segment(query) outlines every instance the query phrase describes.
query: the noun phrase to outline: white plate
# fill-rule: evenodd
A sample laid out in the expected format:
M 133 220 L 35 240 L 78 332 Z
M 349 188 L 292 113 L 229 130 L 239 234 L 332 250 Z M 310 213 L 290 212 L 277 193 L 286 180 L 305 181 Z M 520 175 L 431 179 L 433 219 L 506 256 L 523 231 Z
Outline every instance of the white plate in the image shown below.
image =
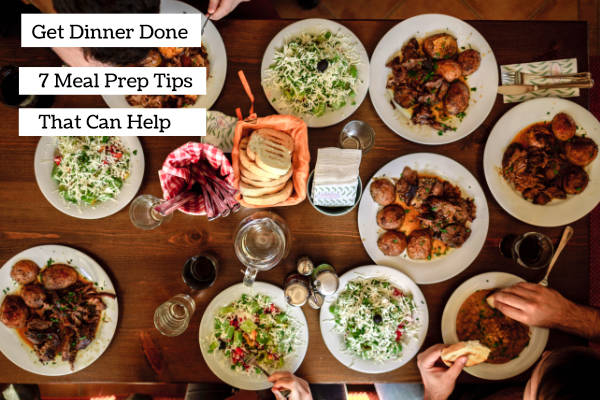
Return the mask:
M 359 206 L 358 221 L 360 236 L 365 249 L 373 261 L 377 264 L 392 266 L 404 272 L 419 284 L 429 284 L 444 281 L 458 274 L 468 267 L 479 254 L 485 242 L 488 230 L 489 220 L 489 214 L 486 198 L 480 185 L 473 175 L 462 165 L 451 159 L 437 154 L 427 153 L 415 153 L 400 157 L 391 161 L 377 171 L 366 186 Z M 473 198 L 476 206 L 476 217 L 471 226 L 472 231 L 468 240 L 459 248 L 451 250 L 447 255 L 438 257 L 431 260 L 412 260 L 404 253 L 399 256 L 385 256 L 377 246 L 377 241 L 382 230 L 376 223 L 376 215 L 380 207 L 372 198 L 370 194 L 370 185 L 374 178 L 386 176 L 392 178 L 399 178 L 406 165 L 421 174 L 430 173 L 448 181 L 461 189 L 463 197 Z
M 593 210 L 600 201 L 600 157 L 596 158 L 591 164 L 585 167 L 590 179 L 587 187 L 582 193 L 575 195 L 569 195 L 565 200 L 555 199 L 545 205 L 537 205 L 524 199 L 501 175 L 502 162 L 503 154 L 514 138 L 522 129 L 533 123 L 543 121 L 550 121 L 558 112 L 565 112 L 572 116 L 578 126 L 586 131 L 588 137 L 600 145 L 600 122 L 587 110 L 574 102 L 559 98 L 538 98 L 521 103 L 508 111 L 496 123 L 489 136 L 485 147 L 483 161 L 485 177 L 491 192 L 501 207 L 514 217 L 531 225 L 549 227 L 566 225 L 583 217 Z
M 221 308 L 240 298 L 242 294 L 254 295 L 259 294 L 269 296 L 274 304 L 282 310 L 286 312 L 295 323 L 298 330 L 298 341 L 295 351 L 287 357 L 281 370 L 295 372 L 301 364 L 305 356 L 308 346 L 308 331 L 306 319 L 301 308 L 289 306 L 284 297 L 284 293 L 281 288 L 265 282 L 256 282 L 250 288 L 241 283 L 231 286 L 220 293 L 210 302 L 203 315 L 199 330 L 199 343 L 203 357 L 209 368 L 219 379 L 232 386 L 240 389 L 253 391 L 266 389 L 272 386 L 264 375 L 251 374 L 247 375 L 230 369 L 229 359 L 224 356 L 221 351 L 207 352 L 213 337 L 215 316 Z
M 324 304 L 321 308 L 320 317 L 320 326 L 323 339 L 328 349 L 337 360 L 348 368 L 365 373 L 382 373 L 394 370 L 402 366 L 408 362 L 416 355 L 423 343 L 428 329 L 428 310 L 425 298 L 418 286 L 406 275 L 392 268 L 378 265 L 372 265 L 354 268 L 340 277 L 339 289 L 334 295 L 326 297 Z M 417 338 L 404 345 L 402 355 L 399 359 L 382 362 L 369 361 L 355 357 L 345 349 L 343 336 L 334 332 L 334 318 L 328 308 L 336 301 L 338 296 L 345 288 L 348 282 L 358 279 L 368 279 L 370 278 L 382 278 L 389 281 L 401 290 L 412 294 L 418 311 L 421 327 Z
M 57 155 L 56 137 L 41 137 L 35 152 L 34 163 L 35 175 L 38 186 L 48 201 L 58 210 L 73 217 L 85 219 L 97 219 L 109 216 L 121 210 L 133 199 L 140 187 L 143 179 L 145 163 L 143 150 L 138 137 L 120 137 L 122 142 L 130 152 L 130 176 L 124 181 L 120 192 L 116 198 L 105 201 L 94 206 L 84 204 L 78 205 L 67 202 L 59 193 L 57 183 L 52 179 L 51 174 L 54 164 L 53 158 Z M 137 150 L 137 154 L 132 153 Z
M 493 106 L 497 95 L 498 77 L 498 68 L 496 60 L 491 48 L 482 35 L 469 24 L 459 19 L 450 16 L 438 14 L 424 14 L 407 19 L 397 24 L 381 38 L 371 57 L 371 76 L 369 92 L 371 100 L 379 116 L 389 128 L 402 137 L 413 142 L 431 145 L 438 145 L 453 142 L 464 138 L 480 126 L 487 117 Z M 478 89 L 471 92 L 469 106 L 466 111 L 466 116 L 455 131 L 447 131 L 442 136 L 438 135 L 438 131 L 428 126 L 415 125 L 410 122 L 410 113 L 398 107 L 394 109 L 390 103 L 391 98 L 386 87 L 387 80 L 391 70 L 386 65 L 393 55 L 399 52 L 405 43 L 412 37 L 419 39 L 433 34 L 447 32 L 456 38 L 459 48 L 470 46 L 481 53 L 481 64 L 478 70 L 468 77 L 468 86 Z
M 0 323 L 0 350 L 9 360 L 22 369 L 37 374 L 47 376 L 57 376 L 75 373 L 87 367 L 99 358 L 108 347 L 115 333 L 118 319 L 118 300 L 103 296 L 103 300 L 107 307 L 104 313 L 104 317 L 98 327 L 96 337 L 88 347 L 78 352 L 72 370 L 69 363 L 64 361 L 57 355 L 55 361 L 44 365 L 38 359 L 33 351 L 19 336 L 16 330 L 8 327 Z M 59 245 L 43 245 L 27 249 L 12 257 L 0 269 L 0 287 L 3 291 L 0 295 L 0 305 L 6 295 L 15 292 L 20 286 L 9 277 L 13 266 L 18 260 L 29 259 L 37 263 L 40 268 L 44 268 L 51 257 L 56 263 L 64 263 L 76 267 L 77 271 L 89 281 L 96 282 L 100 291 L 111 293 L 117 293 L 109 277 L 99 264 L 87 255 L 75 249 Z M 8 293 L 4 293 L 4 289 L 8 289 Z
M 441 322 L 442 336 L 445 344 L 453 344 L 459 341 L 456 331 L 456 320 L 459 309 L 467 298 L 476 291 L 485 289 L 502 288 L 512 286 L 524 280 L 518 276 L 502 272 L 489 272 L 472 277 L 459 286 L 452 294 L 444 309 Z M 483 379 L 496 380 L 507 379 L 525 371 L 537 361 L 545 349 L 549 334 L 549 329 L 533 327 L 529 329 L 531 334 L 529 345 L 523 349 L 518 357 L 504 364 L 494 364 L 484 363 L 463 369 L 470 374 Z
M 358 37 L 350 30 L 342 24 L 326 19 L 313 18 L 299 21 L 291 24 L 284 28 L 272 39 L 264 53 L 261 66 L 261 83 L 267 99 L 271 105 L 278 113 L 295 115 L 303 119 L 310 128 L 326 127 L 339 123 L 354 113 L 365 99 L 369 84 L 369 60 L 367 52 Z M 334 111 L 328 111 L 323 115 L 318 117 L 310 114 L 299 115 L 294 113 L 290 108 L 280 103 L 274 103 L 271 99 L 282 97 L 280 91 L 276 88 L 268 88 L 264 85 L 267 70 L 273 61 L 275 50 L 282 47 L 284 42 L 303 32 L 318 34 L 326 30 L 340 34 L 349 38 L 355 43 L 355 51 L 361 59 L 357 67 L 359 81 L 355 90 L 354 105 L 349 102 L 346 106 Z
M 206 95 L 199 96 L 195 104 L 188 107 L 203 108 L 210 109 L 214 104 L 218 98 L 223 88 L 226 76 L 227 68 L 227 58 L 225 46 L 222 38 L 212 21 L 208 21 L 202 36 L 202 43 L 207 50 L 209 63 L 209 73 L 206 84 Z M 177 0 L 161 0 L 160 13 L 201 13 L 199 10 L 192 6 Z M 122 95 L 103 95 L 102 97 L 108 106 L 112 108 L 131 108 L 132 106 L 126 101 L 126 97 Z M 206 18 L 203 13 L 202 20 Z

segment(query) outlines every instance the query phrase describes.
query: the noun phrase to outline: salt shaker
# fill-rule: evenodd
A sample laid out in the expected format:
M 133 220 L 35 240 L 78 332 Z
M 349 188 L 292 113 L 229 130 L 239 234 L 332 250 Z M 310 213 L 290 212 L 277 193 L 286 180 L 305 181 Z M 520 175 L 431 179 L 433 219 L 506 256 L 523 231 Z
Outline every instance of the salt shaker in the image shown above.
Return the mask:
M 339 279 L 332 265 L 326 264 L 321 264 L 314 269 L 312 276 L 313 281 L 313 285 L 318 292 L 324 296 L 328 296 L 334 294 L 337 290 L 339 286 Z

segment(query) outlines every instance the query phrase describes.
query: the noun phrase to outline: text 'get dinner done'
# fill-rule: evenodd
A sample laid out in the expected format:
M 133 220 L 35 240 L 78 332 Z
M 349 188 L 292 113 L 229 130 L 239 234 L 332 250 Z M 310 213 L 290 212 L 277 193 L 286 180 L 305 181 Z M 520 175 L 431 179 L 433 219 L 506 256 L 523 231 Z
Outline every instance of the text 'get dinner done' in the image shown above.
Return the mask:
M 69 24 L 68 27 L 61 25 L 57 27 L 48 27 L 44 24 L 35 24 L 32 29 L 32 36 L 37 39 L 131 39 L 135 38 L 144 39 L 186 39 L 190 36 L 187 28 L 157 28 L 147 24 L 140 24 L 136 27 L 120 28 L 105 27 L 99 28 L 76 24 Z

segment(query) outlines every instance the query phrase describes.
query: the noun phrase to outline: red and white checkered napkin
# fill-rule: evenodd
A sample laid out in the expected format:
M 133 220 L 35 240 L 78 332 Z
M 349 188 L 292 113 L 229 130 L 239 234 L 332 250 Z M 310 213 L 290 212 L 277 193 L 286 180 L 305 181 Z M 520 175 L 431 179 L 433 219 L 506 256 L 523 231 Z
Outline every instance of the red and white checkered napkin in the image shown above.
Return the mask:
M 223 152 L 218 148 L 212 145 L 194 142 L 189 142 L 176 149 L 168 155 L 163 164 L 162 169 L 158 172 L 163 194 L 163 198 L 167 200 L 172 198 L 182 191 L 190 189 L 195 182 L 192 177 L 192 169 L 200 163 L 207 163 L 224 178 L 227 182 L 233 186 L 234 175 L 232 166 Z M 194 200 L 189 201 L 179 208 L 180 211 L 195 215 L 206 215 L 203 196 L 199 193 Z

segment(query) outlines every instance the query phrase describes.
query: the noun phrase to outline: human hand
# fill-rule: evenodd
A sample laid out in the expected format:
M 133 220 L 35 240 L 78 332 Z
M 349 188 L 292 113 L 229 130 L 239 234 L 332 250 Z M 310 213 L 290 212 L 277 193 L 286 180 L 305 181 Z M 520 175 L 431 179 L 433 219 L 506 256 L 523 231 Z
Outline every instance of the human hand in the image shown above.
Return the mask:
M 208 7 L 208 14 L 210 14 L 210 19 L 218 20 L 224 17 L 233 11 L 241 2 L 249 1 L 251 0 L 210 0 Z
M 271 389 L 277 399 L 278 400 L 284 400 L 285 398 L 281 393 L 282 390 L 287 390 L 290 392 L 287 399 L 292 400 L 312 400 L 313 398 L 308 383 L 304 380 L 286 371 L 274 372 L 269 376 L 268 381 L 273 383 L 273 388 Z
M 555 290 L 537 284 L 525 282 L 521 282 L 513 286 L 501 290 L 491 295 L 494 306 L 506 316 L 524 324 L 531 326 L 550 328 L 555 328 L 559 327 L 562 321 L 569 320 L 574 305 Z
M 417 363 L 422 379 L 424 387 L 424 400 L 446 400 L 454 390 L 456 380 L 460 374 L 467 360 L 466 356 L 461 357 L 456 360 L 450 368 L 436 366 L 436 362 L 440 359 L 441 352 L 446 346 L 443 344 L 437 344 L 420 353 L 417 358 Z

